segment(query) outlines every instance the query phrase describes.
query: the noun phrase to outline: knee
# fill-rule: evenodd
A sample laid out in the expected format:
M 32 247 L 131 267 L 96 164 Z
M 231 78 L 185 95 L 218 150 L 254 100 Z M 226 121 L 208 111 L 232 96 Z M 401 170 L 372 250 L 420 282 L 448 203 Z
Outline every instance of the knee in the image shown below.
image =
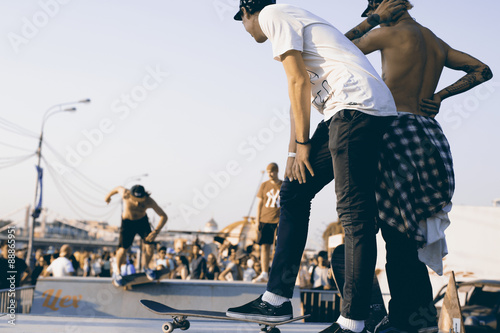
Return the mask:
M 374 222 L 372 223 L 369 221 L 357 222 L 359 221 L 342 221 L 342 225 L 344 229 L 346 236 L 360 236 L 375 237 L 377 232 L 377 228 Z
M 310 205 L 311 199 L 312 201 L 313 196 L 309 195 L 305 188 L 300 184 L 296 181 L 290 182 L 287 178 L 283 183 L 280 192 L 280 205 L 282 208 L 285 207 L 288 209 L 292 208 L 297 207 L 297 205 L 301 206 L 306 205 Z
M 150 255 L 154 254 L 154 247 L 151 245 L 147 245 L 146 244 L 145 249 L 146 254 Z

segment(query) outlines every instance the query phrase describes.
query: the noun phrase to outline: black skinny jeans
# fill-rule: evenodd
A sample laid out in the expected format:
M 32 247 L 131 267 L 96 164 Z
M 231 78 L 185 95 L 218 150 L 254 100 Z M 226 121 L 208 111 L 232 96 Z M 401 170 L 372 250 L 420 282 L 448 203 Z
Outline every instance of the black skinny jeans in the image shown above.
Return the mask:
M 336 179 L 335 188 L 337 199 L 337 211 L 346 233 L 346 274 L 342 314 L 346 318 L 362 320 L 367 318 L 369 309 L 372 284 L 376 260 L 375 219 L 377 210 L 375 202 L 375 184 L 381 139 L 387 127 L 394 117 L 378 117 L 352 110 L 343 110 L 336 113 L 329 122 L 321 122 L 312 137 L 310 162 L 315 173 L 313 178 L 308 172 L 306 183 L 300 184 L 296 181 L 291 182 L 285 178 L 280 193 L 280 202 L 281 210 L 276 251 L 267 287 L 268 291 L 291 299 L 301 259 L 307 238 L 311 201 L 318 192 L 333 179 L 334 173 Z

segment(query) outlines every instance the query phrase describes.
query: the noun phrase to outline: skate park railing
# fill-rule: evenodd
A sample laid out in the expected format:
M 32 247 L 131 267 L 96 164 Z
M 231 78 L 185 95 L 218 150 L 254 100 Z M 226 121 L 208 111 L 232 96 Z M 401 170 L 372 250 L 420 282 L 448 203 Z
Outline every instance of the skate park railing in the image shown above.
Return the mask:
M 302 307 L 302 313 L 312 315 L 304 320 L 307 322 L 327 322 L 331 323 L 336 321 L 340 314 L 341 307 L 340 309 L 341 300 L 340 293 L 336 290 L 324 290 L 300 289 L 300 295 Z
M 30 313 L 33 301 L 35 286 L 26 286 L 24 287 L 20 287 L 13 289 L 4 289 L 0 290 L 0 313 L 17 313 L 15 314 L 24 313 L 22 314 Z

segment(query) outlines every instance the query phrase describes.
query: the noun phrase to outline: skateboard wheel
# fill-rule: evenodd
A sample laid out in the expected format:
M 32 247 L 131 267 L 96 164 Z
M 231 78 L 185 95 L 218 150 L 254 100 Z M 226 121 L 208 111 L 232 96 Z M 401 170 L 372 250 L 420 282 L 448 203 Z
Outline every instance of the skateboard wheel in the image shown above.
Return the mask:
M 169 323 L 164 323 L 162 327 L 162 329 L 163 333 L 169 333 L 173 332 L 174 328 L 173 324 Z
M 274 327 L 272 329 L 271 327 L 268 331 L 268 333 L 280 333 L 280 330 L 278 328 Z
M 180 324 L 180 329 L 183 330 L 188 330 L 190 327 L 190 322 L 187 320 L 183 321 Z

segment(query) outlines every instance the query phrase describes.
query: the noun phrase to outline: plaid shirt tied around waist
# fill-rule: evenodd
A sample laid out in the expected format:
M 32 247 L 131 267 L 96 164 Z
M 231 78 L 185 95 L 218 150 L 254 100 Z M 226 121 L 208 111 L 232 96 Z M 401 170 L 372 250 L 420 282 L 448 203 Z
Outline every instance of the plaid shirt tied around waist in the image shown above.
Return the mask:
M 376 190 L 376 197 L 379 213 L 379 223 L 384 223 L 396 228 L 410 238 L 415 239 L 419 247 L 423 247 L 426 242 L 425 236 L 419 229 L 419 222 L 424 221 L 440 211 L 451 202 L 455 186 L 452 156 L 448 142 L 438 122 L 433 118 L 406 113 L 400 113 L 393 122 L 384 136 L 381 149 L 381 156 L 378 167 L 378 178 Z

